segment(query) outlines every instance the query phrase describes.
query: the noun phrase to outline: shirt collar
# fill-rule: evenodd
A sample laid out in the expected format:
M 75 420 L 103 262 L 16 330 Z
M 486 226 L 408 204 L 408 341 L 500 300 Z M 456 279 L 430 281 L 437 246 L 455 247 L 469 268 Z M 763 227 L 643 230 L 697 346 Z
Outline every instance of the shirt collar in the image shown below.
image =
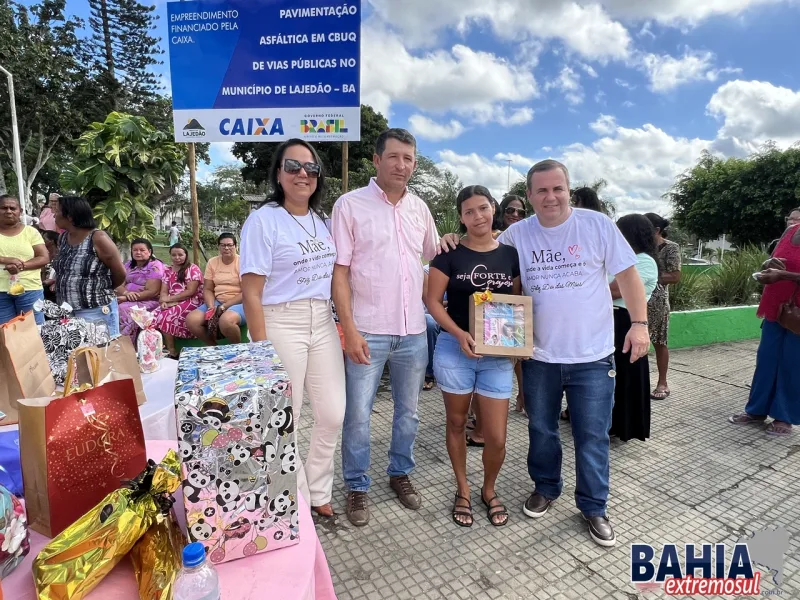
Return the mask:
M 372 192 L 385 202 L 393 206 L 395 206 L 388 200 L 388 196 L 386 194 L 378 184 L 376 178 L 372 177 L 368 186 L 372 191 Z M 406 198 L 409 194 L 408 187 L 406 187 L 403 195 L 396 205 L 399 206 Z

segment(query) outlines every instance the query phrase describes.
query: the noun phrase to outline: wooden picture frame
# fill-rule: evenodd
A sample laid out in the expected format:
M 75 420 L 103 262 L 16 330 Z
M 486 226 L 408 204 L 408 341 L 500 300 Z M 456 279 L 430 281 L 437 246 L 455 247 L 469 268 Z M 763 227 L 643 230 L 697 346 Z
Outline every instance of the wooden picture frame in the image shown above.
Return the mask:
M 479 355 L 520 358 L 531 358 L 533 354 L 533 322 L 532 299 L 527 296 L 493 294 L 491 301 L 475 304 L 474 296 L 470 299 L 469 308 L 470 333 L 476 342 L 475 353 Z

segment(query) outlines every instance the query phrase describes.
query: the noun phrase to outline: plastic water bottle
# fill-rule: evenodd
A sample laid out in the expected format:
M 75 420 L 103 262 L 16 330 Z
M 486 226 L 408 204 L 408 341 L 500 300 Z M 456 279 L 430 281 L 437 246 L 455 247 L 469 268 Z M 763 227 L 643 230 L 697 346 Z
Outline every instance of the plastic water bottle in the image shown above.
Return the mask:
M 182 552 L 183 566 L 176 581 L 174 593 L 174 600 L 220 600 L 219 576 L 213 565 L 206 561 L 205 547 L 200 543 L 196 542 L 187 545 Z

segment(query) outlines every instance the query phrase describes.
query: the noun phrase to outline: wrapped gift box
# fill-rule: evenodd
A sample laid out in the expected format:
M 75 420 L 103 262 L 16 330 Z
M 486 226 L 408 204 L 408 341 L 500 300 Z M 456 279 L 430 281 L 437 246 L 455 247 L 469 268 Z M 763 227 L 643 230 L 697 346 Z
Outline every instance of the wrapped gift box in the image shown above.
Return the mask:
M 298 543 L 297 492 L 297 471 L 300 465 L 297 455 L 289 377 L 270 342 L 258 343 L 183 349 L 179 362 L 175 397 L 188 533 L 192 540 L 203 543 L 212 562 L 219 563 Z

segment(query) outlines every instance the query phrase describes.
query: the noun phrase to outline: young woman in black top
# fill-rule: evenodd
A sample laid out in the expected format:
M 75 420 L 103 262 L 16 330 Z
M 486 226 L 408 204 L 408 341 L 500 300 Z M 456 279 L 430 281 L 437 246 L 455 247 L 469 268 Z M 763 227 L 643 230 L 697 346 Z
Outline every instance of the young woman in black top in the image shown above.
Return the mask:
M 475 342 L 469 332 L 469 305 L 475 292 L 490 290 L 495 293 L 520 294 L 520 276 L 517 250 L 496 241 L 491 233 L 496 203 L 484 186 L 469 186 L 461 191 L 457 198 L 457 206 L 465 235 L 456 249 L 436 257 L 431 264 L 426 302 L 430 313 L 442 327 L 434 354 L 434 374 L 444 397 L 447 416 L 446 443 L 458 486 L 452 514 L 454 520 L 459 526 L 470 527 L 473 522 L 469 485 L 466 474 L 466 448 L 465 427 L 470 401 L 474 393 L 479 403 L 485 442 L 483 453 L 484 477 L 481 499 L 487 507 L 489 521 L 497 527 L 508 523 L 508 512 L 495 492 L 495 482 L 505 457 L 508 400 L 512 392 L 513 360 L 475 354 Z M 448 300 L 447 308 L 442 302 L 446 291 Z

